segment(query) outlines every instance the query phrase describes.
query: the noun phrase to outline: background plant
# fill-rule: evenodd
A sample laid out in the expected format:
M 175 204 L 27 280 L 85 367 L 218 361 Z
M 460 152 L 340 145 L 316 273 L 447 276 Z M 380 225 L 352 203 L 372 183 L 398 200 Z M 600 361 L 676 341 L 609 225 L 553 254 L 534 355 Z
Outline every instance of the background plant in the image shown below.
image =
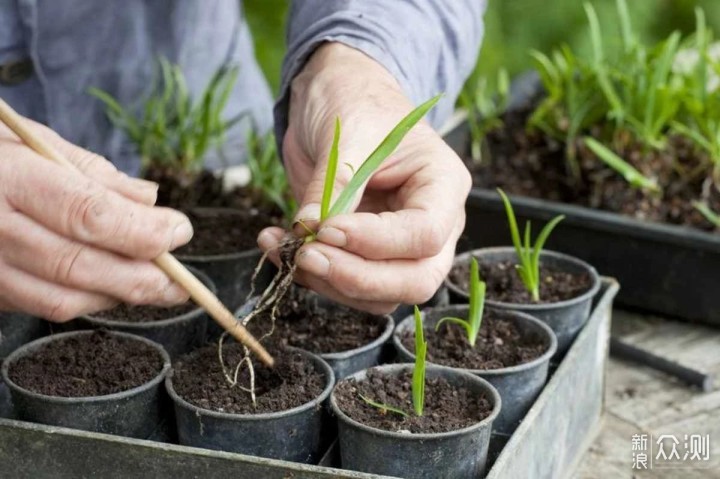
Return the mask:
M 486 284 L 480 280 L 479 269 L 478 263 L 476 258 L 472 257 L 470 263 L 469 297 L 470 295 L 468 318 L 465 320 L 455 317 L 445 317 L 440 319 L 436 324 L 435 331 L 437 331 L 444 322 L 449 322 L 457 324 L 465 329 L 469 344 L 474 347 L 481 327 L 485 300 Z
M 496 88 L 492 89 L 486 77 L 478 77 L 471 93 L 466 90 L 460 96 L 460 103 L 467 113 L 467 120 L 471 135 L 471 158 L 474 163 L 479 164 L 484 156 L 482 150 L 483 141 L 489 132 L 502 126 L 501 116 L 507 108 L 510 94 L 510 81 L 506 70 L 501 69 L 498 73 Z
M 225 132 L 242 118 L 242 114 L 228 120 L 224 120 L 224 111 L 237 78 L 238 67 L 221 67 L 212 77 L 198 99 L 194 99 L 190 94 L 181 68 L 161 57 L 157 75 L 148 96 L 142 99 L 142 108 L 122 106 L 114 97 L 97 88 L 91 88 L 89 93 L 104 103 L 107 115 L 111 122 L 124 131 L 137 149 L 144 169 L 155 166 L 182 172 L 197 172 L 202 168 L 205 157 L 210 148 L 217 147 L 223 143 Z
M 284 219 L 292 219 L 298 206 L 290 190 L 285 170 L 277 150 L 277 144 L 273 132 L 265 135 L 260 135 L 253 129 L 248 137 L 246 145 L 246 163 L 250 171 L 250 181 L 248 185 L 251 189 L 258 192 L 277 206 L 283 213 Z
M 500 195 L 504 204 L 512 240 L 519 262 L 516 266 L 517 271 L 523 283 L 530 294 L 533 301 L 537 303 L 540 299 L 540 256 L 543 247 L 549 236 L 558 223 L 564 219 L 564 215 L 560 215 L 554 218 L 543 227 L 534 244 L 531 243 L 531 224 L 529 220 L 525 224 L 523 239 L 521 239 L 514 211 L 511 202 L 505 193 L 501 189 L 497 189 Z

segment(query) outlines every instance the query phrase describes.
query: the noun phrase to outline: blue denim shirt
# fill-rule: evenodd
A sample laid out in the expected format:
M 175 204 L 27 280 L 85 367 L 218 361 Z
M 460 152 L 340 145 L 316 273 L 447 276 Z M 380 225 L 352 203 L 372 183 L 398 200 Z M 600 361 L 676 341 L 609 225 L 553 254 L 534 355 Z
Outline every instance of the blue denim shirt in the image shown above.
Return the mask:
M 215 70 L 225 64 L 240 64 L 240 74 L 226 111 L 228 119 L 245 110 L 252 114 L 229 133 L 223 157 L 235 162 L 242 160 L 244 140 L 251 121 L 265 131 L 273 125 L 272 95 L 255 59 L 250 33 L 238 0 L 0 0 L 0 67 L 25 58 L 33 63 L 33 74 L 16 85 L 0 84 L 0 96 L 24 115 L 48 125 L 69 141 L 104 155 L 129 174 L 138 172 L 139 160 L 127 138 L 105 118 L 102 104 L 87 94 L 89 87 L 99 87 L 129 105 L 139 102 L 150 86 L 158 56 L 163 56 L 183 67 L 191 93 L 199 94 Z M 463 82 L 473 68 L 481 40 L 484 0 L 294 0 L 288 22 L 288 50 L 283 67 L 282 90 L 274 111 L 276 132 L 281 139 L 286 127 L 289 84 L 317 45 L 325 41 L 338 41 L 364 51 L 391 71 L 416 103 L 442 91 L 447 93 L 431 118 L 435 126 L 448 116 Z M 222 166 L 217 155 L 212 155 L 206 160 L 210 168 Z

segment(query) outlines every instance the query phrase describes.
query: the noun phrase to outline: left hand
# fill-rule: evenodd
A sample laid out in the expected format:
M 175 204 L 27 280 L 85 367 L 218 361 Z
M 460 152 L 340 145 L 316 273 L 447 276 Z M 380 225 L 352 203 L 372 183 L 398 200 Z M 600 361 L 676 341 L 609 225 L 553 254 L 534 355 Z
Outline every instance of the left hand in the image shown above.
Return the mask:
M 336 216 L 318 224 L 327 159 L 331 147 L 335 118 L 339 116 L 343 127 L 339 148 L 339 161 L 334 194 L 335 198 L 353 174 L 349 164 L 356 169 L 390 131 L 413 107 L 394 77 L 381 65 L 357 50 L 337 43 L 326 43 L 316 51 L 292 84 L 288 129 L 283 141 L 283 154 L 291 188 L 301 201 L 297 219 L 317 231 L 317 240 L 301 247 L 296 256 L 296 281 L 335 301 L 376 314 L 390 313 L 399 303 L 419 304 L 429 300 L 441 284 L 451 266 L 457 241 L 465 225 L 464 205 L 471 186 L 470 175 L 461 160 L 426 122 L 421 122 L 410 131 L 398 148 L 382 165 L 359 194 L 355 212 Z M 268 228 L 259 233 L 258 244 L 265 251 L 275 249 L 286 233 L 281 228 Z M 293 231 L 300 237 L 308 235 L 303 226 L 296 224 Z M 275 250 L 269 257 L 277 264 L 279 259 Z

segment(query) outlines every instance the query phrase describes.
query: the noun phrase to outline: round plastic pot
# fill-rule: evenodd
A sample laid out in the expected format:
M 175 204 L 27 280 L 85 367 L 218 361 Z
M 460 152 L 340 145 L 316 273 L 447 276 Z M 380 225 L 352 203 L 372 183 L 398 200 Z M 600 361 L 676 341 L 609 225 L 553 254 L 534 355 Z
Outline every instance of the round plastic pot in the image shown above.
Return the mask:
M 338 421 L 341 462 L 343 468 L 367 473 L 416 479 L 442 478 L 446 479 L 482 477 L 485 468 L 492 425 L 501 408 L 500 396 L 493 386 L 481 378 L 459 370 L 427 365 L 426 378 L 444 377 L 452 386 L 466 388 L 490 398 L 493 404 L 493 410 L 489 416 L 474 425 L 460 430 L 442 433 L 414 434 L 387 431 L 364 425 L 347 416 L 339 407 L 334 392 L 330 399 L 331 408 Z M 413 365 L 395 364 L 374 368 L 383 374 L 396 375 L 413 370 Z M 347 378 L 362 381 L 366 378 L 367 370 L 363 370 Z
M 162 383 L 170 367 L 170 357 L 160 345 L 142 337 L 120 332 L 110 332 L 110 334 L 145 343 L 157 351 L 163 359 L 163 366 L 160 372 L 151 380 L 133 389 L 102 396 L 79 397 L 75 398 L 50 396 L 33 392 L 19 386 L 9 378 L 9 370 L 17 359 L 32 353 L 47 343 L 69 337 L 92 334 L 92 331 L 76 331 L 57 334 L 36 340 L 18 349 L 9 356 L 2 365 L 2 377 L 11 394 L 14 412 L 18 419 L 49 425 L 124 436 L 136 438 L 147 438 L 154 432 L 161 420 Z
M 531 337 L 540 338 L 546 349 L 541 356 L 529 362 L 510 367 L 488 370 L 452 368 L 474 374 L 487 380 L 497 389 L 502 399 L 502 408 L 494 424 L 494 430 L 508 435 L 514 430 L 530 408 L 542 390 L 548 378 L 550 360 L 557 350 L 557 341 L 553 332 L 546 324 L 524 313 L 502 310 L 494 310 L 489 308 L 485 310 L 496 318 L 511 321 L 517 328 L 523 337 Z M 447 316 L 467 318 L 469 310 L 468 305 L 454 305 L 442 308 L 432 308 L 421 312 L 427 336 L 434 334 L 435 326 L 440 319 Z M 394 334 L 393 341 L 400 360 L 406 362 L 414 362 L 416 356 L 406 349 L 401 339 L 407 331 L 414 335 L 415 327 L 414 316 L 409 316 L 399 323 Z
M 250 292 L 252 277 L 262 255 L 261 251 L 257 248 L 224 254 L 206 255 L 193 255 L 177 253 L 176 257 L 183 263 L 194 267 L 208 275 L 217 288 L 217 296 L 227 308 L 233 311 L 242 305 Z M 268 284 L 274 268 L 268 260 L 257 277 L 256 291 L 263 291 Z M 197 208 L 192 211 L 226 215 L 240 215 L 240 212 L 231 208 Z M 220 328 L 215 329 L 211 327 L 211 331 L 219 334 Z
M 0 312 L 0 359 L 5 357 L 22 345 L 47 334 L 49 328 L 47 322 L 40 318 L 22 313 L 4 313 Z
M 196 308 L 184 314 L 162 320 L 141 322 L 127 321 L 120 321 L 91 315 L 77 318 L 70 327 L 77 329 L 106 329 L 134 334 L 149 339 L 162 345 L 173 359 L 189 352 L 205 343 L 208 324 L 211 321 L 204 309 L 200 307 Z M 211 291 L 216 292 L 214 284 L 207 275 L 195 268 L 190 267 L 191 272 L 197 276 Z
M 336 380 L 342 379 L 354 373 L 381 363 L 388 356 L 387 351 L 390 341 L 395 325 L 393 318 L 389 315 L 376 316 L 377 320 L 385 322 L 382 334 L 372 342 L 351 350 L 331 353 L 323 353 L 312 351 L 329 364 L 334 373 Z M 236 312 L 235 316 L 241 319 L 251 312 L 258 299 L 254 297 Z M 331 311 L 338 306 L 317 296 L 320 306 Z
M 555 334 L 558 342 L 558 348 L 555 359 L 561 358 L 569 348 L 577 335 L 589 317 L 593 299 L 599 290 L 601 285 L 600 278 L 595 269 L 585 262 L 571 256 L 560 253 L 548 251 L 542 251 L 540 257 L 541 265 L 572 274 L 580 274 L 587 273 L 591 279 L 591 286 L 586 292 L 572 299 L 551 303 L 530 304 L 510 303 L 486 300 L 486 306 L 494 308 L 524 312 L 548 324 Z M 503 262 L 517 262 L 517 256 L 514 247 L 499 247 L 495 248 L 484 248 L 471 251 L 455 256 L 454 265 L 469 262 L 471 256 L 478 258 L 478 260 L 489 264 Z M 448 279 L 444 280 L 452 296 L 456 299 L 466 303 L 469 299 L 468 292 L 460 288 Z
M 282 412 L 254 414 L 238 414 L 224 413 L 201 408 L 191 404 L 177 394 L 173 385 L 173 369 L 166 378 L 166 388 L 174 404 L 179 443 L 184 445 L 291 461 L 309 463 L 316 462 L 324 451 L 320 450 L 324 444 L 321 435 L 324 423 L 328 420 L 327 413 L 322 404 L 328 397 L 334 385 L 334 376 L 331 368 L 319 357 L 300 349 L 287 348 L 310 359 L 317 370 L 325 376 L 326 386 L 318 397 L 300 406 Z

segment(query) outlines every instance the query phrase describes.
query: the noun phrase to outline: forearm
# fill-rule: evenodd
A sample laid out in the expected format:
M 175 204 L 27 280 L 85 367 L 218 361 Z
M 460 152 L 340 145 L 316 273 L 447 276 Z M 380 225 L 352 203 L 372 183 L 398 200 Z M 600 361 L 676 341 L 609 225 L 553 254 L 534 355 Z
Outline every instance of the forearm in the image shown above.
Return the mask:
M 382 0 L 365 0 L 361 2 L 313 0 L 294 0 L 290 14 L 288 34 L 288 52 L 284 63 L 281 95 L 276 107 L 276 130 L 281 140 L 286 128 L 291 83 L 321 43 L 331 41 L 345 44 L 362 52 L 376 61 L 392 74 L 407 97 L 416 105 L 440 92 L 445 92 L 444 97 L 429 119 L 434 126 L 439 127 L 451 112 L 462 85 L 474 66 L 482 36 L 482 16 L 485 5 L 485 0 L 418 0 L 398 2 L 389 2 Z

